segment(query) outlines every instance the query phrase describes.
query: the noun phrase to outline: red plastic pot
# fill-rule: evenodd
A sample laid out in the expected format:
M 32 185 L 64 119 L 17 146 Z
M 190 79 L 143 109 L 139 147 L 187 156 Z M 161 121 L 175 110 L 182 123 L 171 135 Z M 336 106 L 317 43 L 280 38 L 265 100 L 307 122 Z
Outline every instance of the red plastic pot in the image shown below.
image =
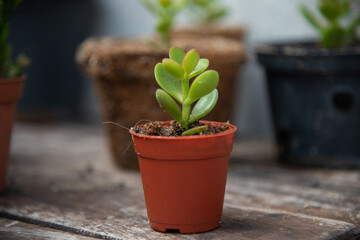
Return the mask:
M 220 223 L 222 213 L 226 182 L 229 156 L 232 150 L 234 134 L 237 128 L 228 123 L 230 129 L 224 132 L 212 135 L 175 137 L 170 137 L 148 136 L 135 133 L 133 128 L 129 131 L 132 135 L 135 151 L 138 156 L 148 216 L 151 227 L 158 231 L 165 232 L 169 230 L 177 230 L 181 233 L 194 233 L 208 231 L 217 228 Z M 210 123 L 216 125 L 221 123 L 203 121 L 203 123 Z
M 6 172 L 9 155 L 10 142 L 11 134 L 15 113 L 16 107 L 16 101 L 20 98 L 22 91 L 23 83 L 26 77 L 27 76 L 23 75 L 21 77 L 9 79 L 0 79 L 0 193 L 4 191 L 5 187 L 6 179 Z

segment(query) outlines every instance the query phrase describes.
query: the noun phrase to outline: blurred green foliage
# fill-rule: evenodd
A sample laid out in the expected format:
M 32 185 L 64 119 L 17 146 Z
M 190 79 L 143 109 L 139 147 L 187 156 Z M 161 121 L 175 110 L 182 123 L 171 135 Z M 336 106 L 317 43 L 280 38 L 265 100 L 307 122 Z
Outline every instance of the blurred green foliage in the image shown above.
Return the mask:
M 192 14 L 194 19 L 204 24 L 210 24 L 218 21 L 228 15 L 228 8 L 224 6 L 222 1 L 220 0 L 190 0 L 189 2 L 188 9 Z
M 174 20 L 178 13 L 184 9 L 188 2 L 188 0 L 142 0 L 143 5 L 153 14 L 156 20 L 156 29 L 158 34 L 161 38 L 162 43 L 167 47 L 170 45 L 170 35 Z
M 360 25 L 360 13 L 353 13 L 352 4 L 353 0 L 318 0 L 318 9 L 319 15 L 321 15 L 323 19 L 319 19 L 319 17 L 305 6 L 300 7 L 301 12 L 307 21 L 318 31 L 321 43 L 323 47 L 328 48 L 335 48 L 339 47 L 348 46 L 356 43 L 357 39 L 357 29 Z
M 161 107 L 174 119 L 181 124 L 183 129 L 186 130 L 182 135 L 190 135 L 207 130 L 207 126 L 203 126 L 191 129 L 189 129 L 189 125 L 207 115 L 213 109 L 217 102 L 218 98 L 218 92 L 216 88 L 219 81 L 219 76 L 217 72 L 213 70 L 209 70 L 205 71 L 209 65 L 208 59 L 201 59 L 197 51 L 194 48 L 186 53 L 181 49 L 177 47 L 171 47 L 168 58 L 163 59 L 162 63 L 158 63 L 155 67 L 155 77 L 157 82 L 162 89 L 157 89 L 156 94 L 156 98 Z M 195 78 L 190 86 L 190 81 L 194 76 Z M 195 106 L 191 109 L 191 105 L 196 102 Z M 183 109 L 181 111 L 178 102 Z
M 20 76 L 22 73 L 22 68 L 28 65 L 30 61 L 25 55 L 21 54 L 13 61 L 11 58 L 12 50 L 11 45 L 7 42 L 9 34 L 11 14 L 16 7 L 22 0 L 0 0 L 0 78 L 11 78 Z

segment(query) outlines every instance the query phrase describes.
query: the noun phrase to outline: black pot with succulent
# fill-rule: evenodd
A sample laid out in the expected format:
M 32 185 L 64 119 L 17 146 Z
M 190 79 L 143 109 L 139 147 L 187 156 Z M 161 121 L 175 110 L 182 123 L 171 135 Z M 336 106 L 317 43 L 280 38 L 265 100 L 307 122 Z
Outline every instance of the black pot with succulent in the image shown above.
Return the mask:
M 356 32 L 360 24 L 360 13 L 354 13 L 354 0 L 318 0 L 318 10 L 323 19 L 313 13 L 306 6 L 301 6 L 300 10 L 305 18 L 319 32 L 320 42 L 306 42 L 267 44 L 259 45 L 256 49 L 258 60 L 265 68 L 268 88 L 276 137 L 279 148 L 281 162 L 313 166 L 349 168 L 360 167 L 360 98 L 358 93 L 360 89 L 360 47 Z

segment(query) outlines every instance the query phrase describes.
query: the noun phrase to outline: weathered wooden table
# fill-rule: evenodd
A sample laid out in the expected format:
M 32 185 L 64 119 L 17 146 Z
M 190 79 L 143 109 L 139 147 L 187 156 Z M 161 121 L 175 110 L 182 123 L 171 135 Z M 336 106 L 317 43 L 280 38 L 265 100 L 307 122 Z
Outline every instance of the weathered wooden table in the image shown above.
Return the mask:
M 140 176 L 139 172 L 114 169 L 112 165 L 101 129 L 92 127 L 71 124 L 51 125 L 39 125 L 17 124 L 14 129 L 11 160 L 8 172 L 8 187 L 6 192 L 0 196 L 0 239 L 191 239 L 360 239 L 360 170 L 328 170 L 293 168 L 280 166 L 273 160 L 274 156 L 273 146 L 268 143 L 245 142 L 236 144 L 230 163 L 222 223 L 218 229 L 207 233 L 186 235 L 175 233 L 160 233 L 153 230 L 148 226 Z

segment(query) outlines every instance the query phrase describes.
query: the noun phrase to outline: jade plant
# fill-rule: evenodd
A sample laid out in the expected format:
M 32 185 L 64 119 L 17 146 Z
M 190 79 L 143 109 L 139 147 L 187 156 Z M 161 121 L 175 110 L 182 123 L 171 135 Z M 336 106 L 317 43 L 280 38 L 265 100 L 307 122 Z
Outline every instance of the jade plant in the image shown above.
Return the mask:
M 217 102 L 218 98 L 218 92 L 216 88 L 219 81 L 219 76 L 217 72 L 213 70 L 204 71 L 209 67 L 209 60 L 202 58 L 200 59 L 199 54 L 194 48 L 186 53 L 180 48 L 176 47 L 172 47 L 169 52 L 169 58 L 164 59 L 155 66 L 155 77 L 158 84 L 162 89 L 157 89 L 156 94 L 156 98 L 161 107 L 175 120 L 180 123 L 184 131 L 181 135 L 192 135 L 196 133 L 202 132 L 207 130 L 207 125 L 189 128 L 190 124 L 195 122 L 207 115 L 213 109 Z M 194 78 L 190 85 L 190 80 Z M 181 111 L 179 106 L 181 106 Z
M 189 6 L 188 8 L 190 12 L 194 15 L 195 19 L 205 24 L 210 24 L 216 22 L 225 17 L 228 13 L 228 8 L 224 6 L 222 1 L 220 0 L 190 0 Z
M 12 53 L 11 45 L 7 42 L 9 34 L 10 23 L 11 13 L 22 0 L 0 0 L 0 78 L 12 78 L 20 76 L 22 73 L 22 68 L 29 64 L 29 59 L 25 55 L 21 54 L 14 61 L 11 59 Z
M 170 35 L 174 20 L 178 13 L 182 11 L 187 4 L 189 0 L 142 0 L 143 5 L 149 9 L 154 16 L 156 20 L 156 28 L 157 32 L 160 37 L 163 44 L 167 47 L 170 45 Z
M 352 13 L 351 3 L 352 5 L 353 0 L 318 0 L 318 10 L 322 17 L 322 21 L 311 11 L 305 6 L 301 6 L 300 10 L 307 21 L 318 31 L 320 38 L 322 46 L 326 48 L 334 48 L 338 47 L 347 46 L 356 43 L 357 39 L 356 33 L 357 29 L 360 25 L 360 13 L 356 15 Z

